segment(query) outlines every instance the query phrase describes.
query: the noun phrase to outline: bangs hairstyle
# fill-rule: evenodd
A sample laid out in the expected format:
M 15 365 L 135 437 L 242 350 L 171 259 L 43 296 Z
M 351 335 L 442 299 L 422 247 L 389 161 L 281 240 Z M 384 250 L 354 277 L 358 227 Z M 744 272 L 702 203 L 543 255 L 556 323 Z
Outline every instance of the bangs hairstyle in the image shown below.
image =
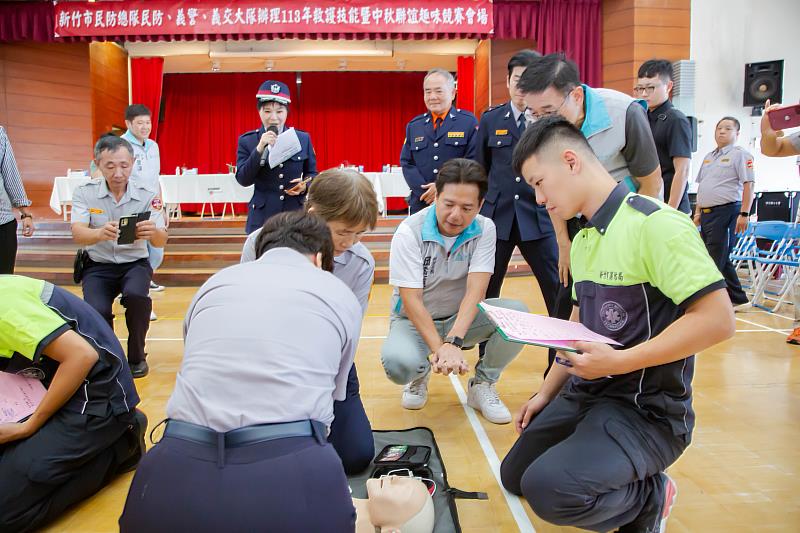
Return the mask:
M 352 226 L 366 225 L 370 230 L 374 228 L 377 222 L 378 212 L 378 203 L 375 191 L 370 181 L 360 172 L 350 169 L 333 168 L 323 171 L 312 180 L 307 197 L 306 209 L 313 209 L 313 213 L 328 221 L 339 221 Z
M 334 249 L 331 234 L 326 222 L 319 216 L 299 210 L 294 210 L 277 214 L 269 218 L 265 223 L 255 243 L 256 257 L 260 258 L 265 252 L 277 248 L 289 248 L 305 255 L 312 255 L 321 254 L 322 260 L 322 269 L 329 272 L 333 272 L 333 257 Z
M 140 116 L 144 116 L 151 117 L 151 112 L 148 107 L 142 104 L 133 104 L 126 107 L 125 114 L 125 120 L 132 122 L 134 119 Z
M 558 115 L 553 115 L 539 119 L 527 127 L 513 152 L 512 165 L 516 174 L 521 176 L 521 168 L 526 161 L 551 145 L 557 143 L 565 148 L 581 151 L 596 158 L 590 145 L 579 129 L 566 119 Z
M 475 185 L 478 189 L 479 202 L 483 200 L 488 190 L 488 179 L 484 168 L 478 163 L 473 160 L 462 158 L 456 158 L 446 161 L 439 170 L 435 184 L 437 194 L 442 194 L 444 187 L 448 184 L 470 184 Z

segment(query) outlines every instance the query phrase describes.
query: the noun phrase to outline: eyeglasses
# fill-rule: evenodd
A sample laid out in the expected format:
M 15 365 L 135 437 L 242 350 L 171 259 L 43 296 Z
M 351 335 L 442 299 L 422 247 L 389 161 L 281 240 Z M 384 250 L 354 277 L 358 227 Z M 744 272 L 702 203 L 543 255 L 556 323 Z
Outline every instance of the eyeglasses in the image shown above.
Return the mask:
M 636 95 L 652 95 L 655 90 L 658 86 L 652 85 L 648 86 L 635 86 L 633 89 L 633 93 Z
M 529 114 L 534 120 L 538 120 L 553 115 L 558 114 L 561 109 L 565 104 L 567 100 L 572 92 L 572 90 L 567 93 L 559 106 L 555 109 L 546 111 L 542 113 L 537 113 L 529 109 Z

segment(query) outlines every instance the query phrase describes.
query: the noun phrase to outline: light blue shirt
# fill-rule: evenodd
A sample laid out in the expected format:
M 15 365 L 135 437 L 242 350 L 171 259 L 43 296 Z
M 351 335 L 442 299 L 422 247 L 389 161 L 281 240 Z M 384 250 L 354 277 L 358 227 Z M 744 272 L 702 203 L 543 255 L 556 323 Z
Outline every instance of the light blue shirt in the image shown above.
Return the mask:
M 374 277 L 375 261 L 368 249 L 363 243 L 359 242 L 345 252 L 334 258 L 334 267 L 333 274 L 348 286 L 356 296 L 365 314 Z M 255 244 L 258 236 L 261 232 L 260 228 L 248 235 L 244 244 L 240 262 L 245 263 L 256 260 Z
M 146 211 L 150 211 L 150 219 L 160 230 L 165 227 L 162 204 L 157 193 L 129 180 L 126 191 L 118 203 L 109 190 L 105 178 L 93 180 L 75 190 L 73 194 L 71 216 L 71 223 L 86 223 L 91 228 L 99 228 L 111 221 L 119 221 L 121 217 L 134 215 Z M 86 247 L 90 257 L 94 261 L 104 263 L 126 263 L 149 257 L 146 240 L 138 239 L 131 244 L 121 245 L 114 241 L 102 241 Z
M 348 374 L 352 365 L 360 333 L 362 315 L 359 304 L 351 290 L 332 274 L 315 267 L 307 257 L 290 248 L 276 248 L 266 252 L 258 260 L 225 268 L 210 278 L 198 291 L 188 309 L 184 324 L 184 355 L 166 411 L 169 418 L 201 425 L 222 432 L 257 424 L 286 422 L 309 419 L 330 425 L 333 420 L 333 400 L 345 400 Z
M 121 137 L 126 140 L 132 145 L 134 152 L 134 163 L 132 172 L 130 178 L 149 190 L 156 192 L 160 191 L 159 181 L 160 169 L 160 151 L 157 143 L 150 139 L 145 139 L 144 143 L 139 142 L 133 134 L 128 130 Z

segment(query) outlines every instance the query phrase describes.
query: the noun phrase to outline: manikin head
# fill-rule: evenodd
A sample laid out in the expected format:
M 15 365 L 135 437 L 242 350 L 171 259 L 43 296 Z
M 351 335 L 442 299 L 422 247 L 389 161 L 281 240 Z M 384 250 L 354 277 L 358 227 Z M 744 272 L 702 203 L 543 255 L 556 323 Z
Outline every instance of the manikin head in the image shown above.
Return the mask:
M 408 533 L 432 533 L 434 525 L 435 515 L 433 501 L 427 488 L 423 482 L 415 478 L 399 476 L 386 476 L 379 479 L 369 479 L 366 483 L 368 500 L 354 500 L 357 510 L 356 533 L 374 533 L 377 527 L 383 533 L 397 532 Z

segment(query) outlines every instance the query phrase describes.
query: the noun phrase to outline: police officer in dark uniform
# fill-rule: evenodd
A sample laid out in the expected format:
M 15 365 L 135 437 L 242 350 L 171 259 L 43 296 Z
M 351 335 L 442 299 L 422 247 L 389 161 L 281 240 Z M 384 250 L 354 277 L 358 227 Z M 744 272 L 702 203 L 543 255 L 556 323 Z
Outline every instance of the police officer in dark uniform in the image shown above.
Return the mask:
M 243 186 L 255 185 L 254 193 L 249 206 L 246 230 L 248 234 L 261 227 L 266 219 L 275 214 L 302 208 L 304 204 L 308 182 L 302 181 L 317 175 L 315 153 L 308 133 L 300 130 L 295 130 L 300 143 L 300 150 L 288 159 L 271 168 L 268 158 L 268 151 L 275 143 L 278 135 L 284 132 L 291 97 L 287 85 L 281 82 L 268 80 L 261 85 L 257 93 L 257 106 L 262 125 L 259 129 L 247 132 L 239 137 L 237 152 L 237 166 L 236 179 Z
M 534 191 L 522 178 L 514 172 L 511 164 L 513 150 L 526 126 L 524 95 L 515 86 L 525 68 L 541 56 L 533 50 L 522 50 L 509 59 L 507 84 L 511 101 L 486 111 L 481 118 L 476 138 L 476 161 L 486 168 L 489 179 L 489 189 L 480 214 L 493 219 L 497 229 L 497 242 L 494 273 L 487 289 L 486 298 L 499 298 L 502 285 L 514 247 L 518 246 L 538 281 L 548 312 L 552 314 L 558 289 L 558 248 L 551 220 L 545 208 L 536 203 Z
M 430 205 L 435 199 L 435 189 L 434 184 L 440 168 L 446 161 L 456 158 L 475 159 L 475 141 L 477 125 L 477 118 L 470 112 L 453 108 L 452 104 L 455 93 L 455 81 L 451 73 L 443 69 L 436 68 L 429 71 L 424 78 L 424 99 L 428 112 L 411 119 L 406 128 L 406 136 L 401 153 L 400 159 L 404 177 L 411 191 L 408 202 L 412 214 Z
M 671 62 L 661 59 L 653 59 L 645 62 L 640 66 L 638 73 L 638 81 L 634 89 L 634 97 L 641 98 L 647 102 L 648 110 L 648 118 L 658 155 L 664 186 L 664 201 L 674 208 L 687 214 L 692 213 L 688 196 L 688 182 L 692 143 L 691 127 L 688 118 L 670 102 L 669 95 L 673 85 L 673 71 Z

